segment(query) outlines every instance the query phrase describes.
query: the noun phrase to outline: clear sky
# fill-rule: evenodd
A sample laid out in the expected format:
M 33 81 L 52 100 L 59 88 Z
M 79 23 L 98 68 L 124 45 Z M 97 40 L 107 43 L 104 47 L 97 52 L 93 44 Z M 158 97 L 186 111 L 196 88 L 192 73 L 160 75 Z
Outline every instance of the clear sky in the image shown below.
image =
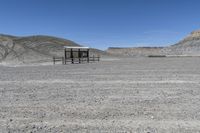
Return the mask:
M 103 49 L 116 46 L 126 47 L 145 46 L 164 46 L 176 43 L 193 30 L 200 29 L 200 0 L 0 0 L 0 33 L 22 36 L 41 34 L 39 35 L 51 35 L 68 39 L 87 46 Z

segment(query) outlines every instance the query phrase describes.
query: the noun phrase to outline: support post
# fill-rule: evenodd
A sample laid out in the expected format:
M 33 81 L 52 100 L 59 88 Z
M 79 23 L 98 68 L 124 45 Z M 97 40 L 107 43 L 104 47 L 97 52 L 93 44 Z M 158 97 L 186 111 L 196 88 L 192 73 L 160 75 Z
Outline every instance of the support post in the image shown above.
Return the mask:
M 67 56 L 67 51 L 65 47 L 65 52 L 64 63 L 62 64 L 66 64 Z
M 81 63 L 81 53 L 80 49 L 78 49 L 78 53 L 79 63 Z
M 73 50 L 72 48 L 70 53 L 71 55 L 71 63 L 74 64 L 74 59 L 73 54 Z
M 88 64 L 90 60 L 89 57 L 90 59 L 89 54 L 89 48 L 87 51 L 87 60 Z
M 55 57 L 53 57 L 53 63 L 55 66 Z

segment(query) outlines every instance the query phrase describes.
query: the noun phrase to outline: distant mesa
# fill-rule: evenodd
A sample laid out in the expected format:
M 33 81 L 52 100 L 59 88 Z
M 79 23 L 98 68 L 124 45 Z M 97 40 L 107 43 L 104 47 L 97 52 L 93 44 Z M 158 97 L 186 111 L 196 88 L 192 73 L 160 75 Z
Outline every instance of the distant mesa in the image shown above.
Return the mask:
M 143 56 L 156 55 L 160 55 L 161 53 L 161 49 L 162 51 L 163 47 L 135 47 L 131 48 L 125 47 L 109 47 L 107 50 L 107 52 L 114 55 L 129 56 L 139 57 Z

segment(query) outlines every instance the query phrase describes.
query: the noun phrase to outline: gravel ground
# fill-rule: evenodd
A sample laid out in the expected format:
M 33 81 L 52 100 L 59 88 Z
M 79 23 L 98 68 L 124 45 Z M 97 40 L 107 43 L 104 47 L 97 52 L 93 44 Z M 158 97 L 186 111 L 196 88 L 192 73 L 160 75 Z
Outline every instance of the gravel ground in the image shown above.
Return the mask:
M 200 58 L 180 57 L 182 58 L 138 58 L 114 60 L 105 60 L 98 63 L 67 65 L 59 65 L 10 67 L 0 66 L 0 132 L 21 132 L 29 133 L 39 132 L 43 133 L 48 132 L 93 132 L 103 133 L 110 132 L 148 133 L 200 133 Z

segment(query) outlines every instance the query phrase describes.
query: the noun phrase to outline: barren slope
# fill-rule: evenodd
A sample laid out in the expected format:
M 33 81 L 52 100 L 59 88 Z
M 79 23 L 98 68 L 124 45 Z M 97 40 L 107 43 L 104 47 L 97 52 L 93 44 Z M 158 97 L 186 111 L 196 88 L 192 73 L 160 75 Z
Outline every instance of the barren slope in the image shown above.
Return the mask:
M 54 37 L 46 36 L 37 36 L 21 37 L 17 37 L 4 35 L 0 35 L 0 60 L 1 62 L 12 63 L 25 63 L 42 62 L 46 62 L 51 61 L 53 56 L 55 56 L 62 57 L 64 53 L 63 52 L 63 46 L 80 46 L 80 45 L 72 41 Z M 91 53 L 93 54 L 97 54 L 101 55 L 102 54 L 107 54 L 102 51 L 95 49 L 91 49 Z

